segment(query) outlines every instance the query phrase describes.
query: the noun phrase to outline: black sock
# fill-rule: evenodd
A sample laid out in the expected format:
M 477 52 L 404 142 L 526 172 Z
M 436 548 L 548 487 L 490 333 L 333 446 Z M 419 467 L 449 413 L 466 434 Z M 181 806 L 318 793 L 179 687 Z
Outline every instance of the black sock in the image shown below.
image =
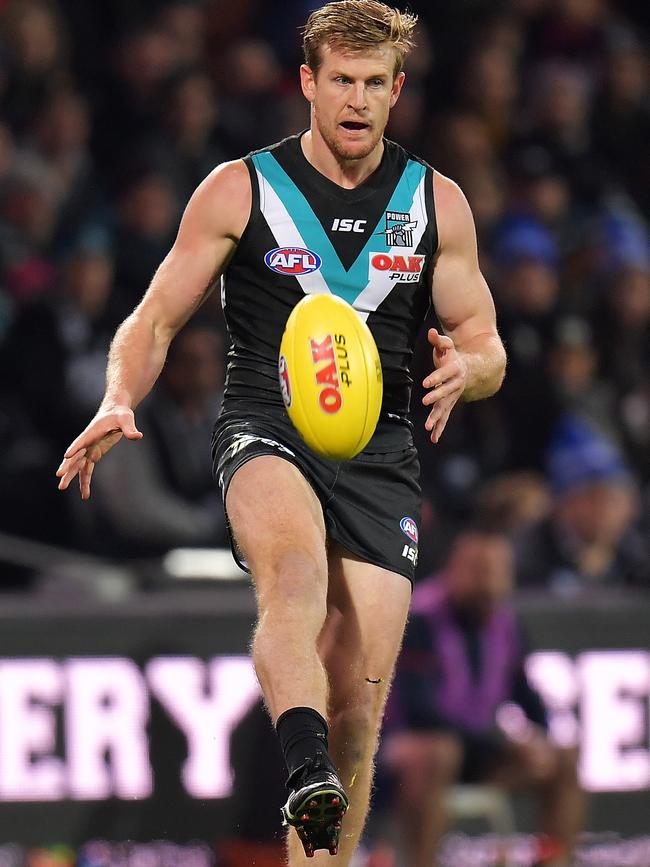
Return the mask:
M 327 758 L 328 743 L 327 739 L 328 731 L 327 721 L 314 709 L 307 707 L 296 707 L 288 710 L 281 714 L 276 723 L 276 730 L 280 741 L 289 775 L 304 763 L 306 758 L 315 758 L 319 752 Z

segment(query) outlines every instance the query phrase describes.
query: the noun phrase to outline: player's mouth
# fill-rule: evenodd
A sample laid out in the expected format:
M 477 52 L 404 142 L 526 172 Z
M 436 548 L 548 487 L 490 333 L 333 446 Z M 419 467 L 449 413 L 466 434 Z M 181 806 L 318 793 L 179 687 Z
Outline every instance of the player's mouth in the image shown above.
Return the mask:
M 360 121 L 354 121 L 348 120 L 340 123 L 339 126 L 347 132 L 353 134 L 360 134 L 366 131 L 370 128 L 370 124 Z

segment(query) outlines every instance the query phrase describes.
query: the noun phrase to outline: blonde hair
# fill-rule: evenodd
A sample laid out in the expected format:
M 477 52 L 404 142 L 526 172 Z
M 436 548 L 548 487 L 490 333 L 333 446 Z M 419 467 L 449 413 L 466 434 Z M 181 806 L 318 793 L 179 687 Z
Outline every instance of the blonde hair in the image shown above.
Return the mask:
M 335 0 L 314 11 L 309 17 L 303 29 L 303 45 L 305 62 L 316 74 L 322 60 L 320 49 L 323 45 L 354 52 L 377 48 L 388 42 L 396 50 L 394 77 L 401 71 L 404 58 L 413 46 L 413 33 L 418 16 L 392 8 L 379 0 Z

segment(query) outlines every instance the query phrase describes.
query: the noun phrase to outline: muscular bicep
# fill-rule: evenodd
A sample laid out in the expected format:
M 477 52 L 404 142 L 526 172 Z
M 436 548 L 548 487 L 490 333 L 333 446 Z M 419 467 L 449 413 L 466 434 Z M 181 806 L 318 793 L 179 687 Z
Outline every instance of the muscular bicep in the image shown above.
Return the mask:
M 155 329 L 172 335 L 176 333 L 211 292 L 235 251 L 239 238 L 245 227 L 250 211 L 251 195 L 248 171 L 242 162 L 221 165 L 198 186 L 185 209 L 175 242 L 158 269 L 140 305 L 140 313 L 148 318 Z
M 445 332 L 453 339 L 456 346 L 461 347 L 478 335 L 496 333 L 496 320 L 494 304 L 490 291 L 479 267 L 475 227 L 469 206 L 463 194 L 456 184 L 436 172 L 434 179 L 434 190 L 439 223 L 440 247 L 432 278 L 432 301 L 439 320 Z

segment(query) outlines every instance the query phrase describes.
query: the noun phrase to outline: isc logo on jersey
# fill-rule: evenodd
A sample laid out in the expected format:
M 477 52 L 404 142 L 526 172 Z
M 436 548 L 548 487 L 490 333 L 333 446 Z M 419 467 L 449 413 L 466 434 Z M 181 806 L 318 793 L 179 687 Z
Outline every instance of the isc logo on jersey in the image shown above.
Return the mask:
M 264 258 L 265 263 L 270 269 L 279 274 L 293 276 L 300 276 L 309 274 L 320 269 L 322 262 L 321 257 L 309 249 L 297 247 L 280 247 L 267 252 Z
M 425 260 L 425 255 L 393 255 L 385 253 L 370 253 L 370 264 L 373 269 L 380 272 L 387 273 L 390 278 L 402 282 L 416 282 L 420 280 L 424 266 Z

